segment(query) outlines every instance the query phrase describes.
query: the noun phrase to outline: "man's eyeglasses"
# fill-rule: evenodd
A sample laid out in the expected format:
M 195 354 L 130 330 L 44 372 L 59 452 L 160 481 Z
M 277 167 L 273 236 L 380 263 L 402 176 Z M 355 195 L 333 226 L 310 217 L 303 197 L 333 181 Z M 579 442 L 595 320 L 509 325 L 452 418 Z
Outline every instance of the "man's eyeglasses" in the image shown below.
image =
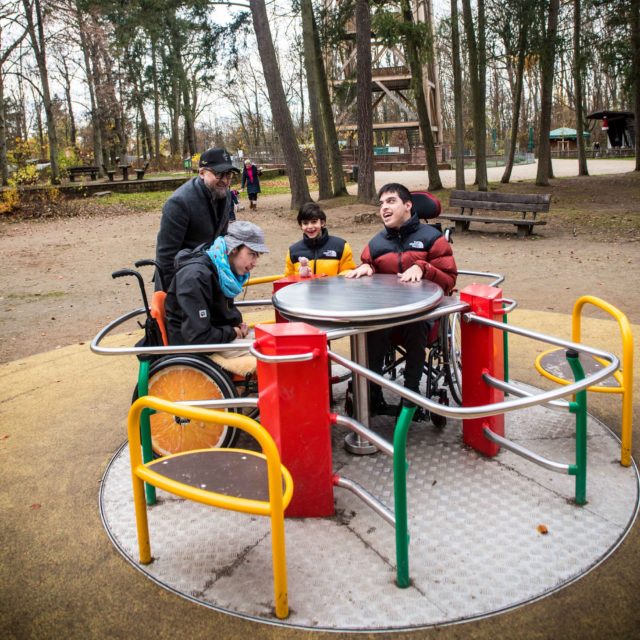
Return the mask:
M 230 170 L 229 171 L 221 172 L 216 171 L 212 169 L 208 169 L 206 170 L 210 172 L 218 179 L 227 179 L 232 177 L 234 172 Z

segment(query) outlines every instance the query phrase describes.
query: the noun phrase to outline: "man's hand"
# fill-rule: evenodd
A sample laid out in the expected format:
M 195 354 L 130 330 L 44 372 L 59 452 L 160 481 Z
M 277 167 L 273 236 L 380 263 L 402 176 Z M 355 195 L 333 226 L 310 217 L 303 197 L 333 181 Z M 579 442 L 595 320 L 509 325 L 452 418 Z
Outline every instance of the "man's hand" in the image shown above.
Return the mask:
M 359 278 L 365 276 L 369 276 L 373 275 L 373 269 L 368 263 L 364 263 L 356 268 L 344 274 L 345 278 Z
M 401 274 L 397 274 L 401 282 L 416 282 L 422 280 L 423 276 L 423 272 L 422 268 L 418 265 L 414 265 Z
M 234 327 L 234 329 L 236 333 L 236 337 L 237 339 L 241 339 L 247 336 L 249 332 L 249 329 L 246 323 L 242 323 L 238 326 Z

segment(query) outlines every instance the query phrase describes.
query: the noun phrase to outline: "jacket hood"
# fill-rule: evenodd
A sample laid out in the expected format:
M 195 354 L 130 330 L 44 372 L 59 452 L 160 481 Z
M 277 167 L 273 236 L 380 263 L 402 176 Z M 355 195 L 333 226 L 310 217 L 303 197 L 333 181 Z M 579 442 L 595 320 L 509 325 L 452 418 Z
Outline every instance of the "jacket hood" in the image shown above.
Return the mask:
M 205 251 L 210 245 L 210 243 L 204 243 L 192 249 L 181 249 L 176 255 L 174 261 L 174 267 L 176 271 L 185 264 L 195 259 L 203 256 L 209 258 L 206 255 Z

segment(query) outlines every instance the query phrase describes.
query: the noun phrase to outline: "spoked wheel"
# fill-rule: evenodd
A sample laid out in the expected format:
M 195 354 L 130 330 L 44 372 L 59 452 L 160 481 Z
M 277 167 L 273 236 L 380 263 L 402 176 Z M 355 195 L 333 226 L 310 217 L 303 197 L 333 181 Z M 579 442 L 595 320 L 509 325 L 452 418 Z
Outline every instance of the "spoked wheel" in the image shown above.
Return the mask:
M 427 377 L 426 394 L 427 398 L 437 401 L 439 404 L 448 405 L 449 401 L 446 390 L 442 387 L 445 383 L 446 374 L 444 364 L 443 351 L 439 342 L 431 346 L 428 353 L 426 367 Z M 431 411 L 427 413 L 433 425 L 438 428 L 444 428 L 447 423 L 447 418 L 435 412 Z
M 462 405 L 462 374 L 461 351 L 461 314 L 455 313 L 450 316 L 441 318 L 441 327 L 440 340 L 442 347 L 445 372 L 446 379 L 451 393 L 452 400 L 458 405 Z
M 148 393 L 153 396 L 172 401 L 193 400 L 209 400 L 238 397 L 236 387 L 225 372 L 208 359 L 195 356 L 171 356 L 154 362 L 149 369 Z M 183 419 L 159 412 L 150 416 L 152 447 L 154 454 L 161 456 L 197 449 L 233 446 L 239 434 L 233 427 Z M 138 396 L 137 387 L 134 393 L 134 401 Z

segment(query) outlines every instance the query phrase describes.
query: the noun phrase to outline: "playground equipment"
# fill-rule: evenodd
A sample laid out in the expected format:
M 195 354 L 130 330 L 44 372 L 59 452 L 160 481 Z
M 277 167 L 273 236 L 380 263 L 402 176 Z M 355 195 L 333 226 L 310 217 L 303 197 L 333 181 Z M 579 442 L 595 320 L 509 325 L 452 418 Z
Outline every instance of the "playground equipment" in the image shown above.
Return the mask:
M 461 347 L 463 407 L 449 406 L 410 391 L 393 381 L 372 372 L 362 365 L 327 349 L 327 341 L 376 329 L 375 325 L 346 328 L 335 324 L 318 328 L 298 323 L 257 325 L 256 340 L 246 345 L 258 360 L 258 398 L 231 398 L 188 402 L 195 407 L 226 408 L 233 406 L 245 408 L 259 407 L 263 427 L 269 431 L 280 452 L 282 464 L 291 472 L 296 491 L 287 509 L 286 516 L 303 516 L 310 527 L 316 517 L 325 518 L 334 513 L 334 492 L 336 487 L 362 499 L 374 512 L 394 528 L 397 586 L 407 588 L 411 585 L 409 561 L 409 525 L 412 506 L 407 498 L 408 470 L 407 437 L 411 430 L 414 407 L 403 407 L 393 433 L 393 442 L 389 442 L 368 425 L 333 412 L 329 405 L 328 360 L 345 367 L 358 378 L 374 382 L 434 414 L 463 419 L 463 439 L 487 455 L 495 455 L 504 448 L 547 469 L 575 477 L 574 501 L 577 506 L 587 502 L 586 485 L 585 389 L 613 374 L 620 367 L 617 358 L 603 351 L 505 324 L 500 317 L 516 304 L 505 299 L 499 289 L 475 284 L 461 294 L 462 300 L 451 300 L 425 312 L 421 317 L 433 319 L 459 313 L 462 346 L 468 343 L 467 331 L 485 331 L 485 335 L 470 338 L 490 344 L 475 364 Z M 532 338 L 565 349 L 575 372 L 575 382 L 544 393 L 535 393 L 499 378 L 504 365 L 500 346 L 505 332 Z M 509 439 L 492 418 L 536 405 L 545 405 L 571 412 L 576 418 L 574 461 L 568 464 L 540 455 Z M 334 468 L 331 440 L 332 424 L 350 430 L 393 460 L 393 508 L 376 495 L 374 489 Z M 140 348 L 99 346 L 108 331 L 103 330 L 92 343 L 92 350 L 104 353 L 157 354 L 186 349 L 174 347 Z M 577 358 L 578 354 L 599 357 L 604 363 L 603 367 L 584 378 Z M 195 353 L 215 350 L 217 344 L 188 348 Z M 223 414 L 231 427 L 244 417 Z M 567 402 L 560 398 L 575 394 L 575 400 Z M 506 391 L 513 397 L 506 402 L 501 394 Z M 476 397 L 475 384 L 481 388 L 481 395 Z M 303 282 L 291 286 L 309 286 Z
M 462 290 L 460 298 L 433 296 L 433 303 L 416 307 L 406 316 L 397 308 L 392 316 L 349 318 L 328 314 L 310 293 L 312 286 L 339 286 L 345 280 L 337 278 L 330 283 L 306 279 L 286 284 L 314 303 L 296 317 L 297 309 L 280 305 L 277 292 L 272 299 L 247 302 L 262 305 L 273 303 L 277 312 L 293 322 L 280 324 L 258 323 L 255 340 L 234 341 L 234 348 L 244 348 L 257 359 L 257 397 L 238 397 L 234 379 L 218 396 L 207 389 L 199 398 L 189 384 L 176 405 L 147 397 L 135 403 L 129 423 L 133 474 L 138 480 L 136 491 L 136 514 L 144 509 L 142 479 L 152 485 L 159 479 L 148 471 L 161 469 L 163 462 L 193 455 L 189 453 L 167 456 L 154 462 L 150 445 L 150 420 L 168 416 L 171 428 L 179 433 L 195 420 L 224 424 L 229 430 L 255 423 L 245 416 L 217 411 L 198 413 L 200 409 L 260 412 L 260 421 L 280 454 L 278 465 L 289 470 L 296 488 L 294 496 L 287 495 L 287 480 L 281 496 L 288 518 L 304 518 L 305 527 L 336 515 L 334 488 L 344 489 L 361 500 L 394 529 L 396 586 L 407 590 L 411 584 L 409 561 L 408 438 L 416 408 L 426 409 L 434 424 L 442 426 L 447 418 L 462 419 L 462 440 L 481 455 L 494 458 L 502 448 L 545 469 L 575 477 L 574 505 L 581 506 L 587 502 L 587 432 L 586 392 L 620 370 L 617 356 L 579 343 L 579 338 L 567 341 L 506 324 L 506 316 L 517 303 L 504 297 L 497 285 L 502 281 L 501 275 L 460 271 L 464 274 L 493 277 L 491 285 L 474 284 Z M 369 370 L 363 357 L 366 333 L 381 327 L 426 319 L 440 324 L 427 364 L 426 394 L 412 392 L 396 382 Z M 133 347 L 105 347 L 100 344 L 117 326 L 146 313 L 148 330 L 157 333 L 150 319 L 155 320 L 162 335 L 161 303 L 148 305 L 143 292 L 144 306 L 113 321 L 96 336 L 90 348 L 104 355 L 136 354 L 141 360 L 137 394 L 153 396 L 152 378 L 162 379 L 165 368 L 174 378 L 181 368 L 199 369 L 203 354 L 227 350 L 230 345 L 168 346 L 162 344 Z M 573 460 L 567 464 L 540 454 L 508 437 L 504 415 L 536 407 L 550 407 L 575 416 Z M 563 380 L 559 388 L 540 393 L 509 381 L 506 336 L 511 333 L 550 344 L 563 350 L 575 381 Z M 344 448 L 359 454 L 379 452 L 393 461 L 392 505 L 372 487 L 355 477 L 347 477 L 344 465 L 335 466 L 335 445 L 331 432 L 338 426 L 357 438 L 357 446 Z M 366 404 L 360 406 L 370 380 L 409 402 L 401 410 L 390 442 L 373 429 Z M 329 362 L 342 366 L 353 375 L 356 402 L 354 416 L 339 415 L 332 408 Z M 352 338 L 352 360 L 332 351 L 327 345 L 342 337 Z M 601 366 L 585 375 L 579 357 L 597 358 Z M 276 588 L 276 615 L 284 617 L 281 582 Z M 224 439 L 211 452 L 234 452 Z M 161 479 L 157 486 L 171 490 L 177 488 Z M 276 276 L 250 281 L 262 283 L 274 281 Z M 192 453 L 203 460 L 209 450 Z M 191 496 L 181 486 L 178 495 Z M 274 548 L 274 577 L 276 573 L 276 553 Z M 208 368 L 203 376 L 213 378 Z M 150 558 L 141 552 L 142 562 Z
M 572 314 L 572 340 L 577 343 L 581 343 L 582 312 L 585 306 L 590 305 L 596 306 L 610 315 L 617 321 L 620 330 L 622 346 L 622 356 L 621 367 L 613 372 L 613 377 L 604 380 L 598 385 L 588 387 L 587 391 L 622 395 L 621 453 L 620 461 L 623 466 L 631 466 L 632 430 L 633 374 L 633 338 L 630 324 L 624 313 L 610 304 L 595 296 L 582 296 L 575 302 Z M 535 367 L 541 375 L 559 384 L 564 385 L 568 384 L 566 372 L 562 360 L 558 359 L 559 351 L 554 349 L 543 352 L 535 359 Z M 594 356 L 585 361 L 583 365 L 587 371 L 595 371 L 605 364 L 600 358 Z
M 288 605 L 284 528 L 284 510 L 289 503 L 293 493 L 293 483 L 290 473 L 281 465 L 278 451 L 271 437 L 261 425 L 248 417 L 189 407 L 150 397 L 137 399 L 130 409 L 128 423 L 128 434 L 140 562 L 147 565 L 152 560 L 143 483 L 147 483 L 186 499 L 225 509 L 271 517 L 275 611 L 278 618 L 286 618 L 289 612 Z M 141 456 L 140 425 L 141 412 L 149 409 L 207 423 L 228 423 L 247 432 L 257 440 L 262 450 L 261 454 L 241 449 L 210 448 L 166 456 L 159 460 L 143 463 Z

